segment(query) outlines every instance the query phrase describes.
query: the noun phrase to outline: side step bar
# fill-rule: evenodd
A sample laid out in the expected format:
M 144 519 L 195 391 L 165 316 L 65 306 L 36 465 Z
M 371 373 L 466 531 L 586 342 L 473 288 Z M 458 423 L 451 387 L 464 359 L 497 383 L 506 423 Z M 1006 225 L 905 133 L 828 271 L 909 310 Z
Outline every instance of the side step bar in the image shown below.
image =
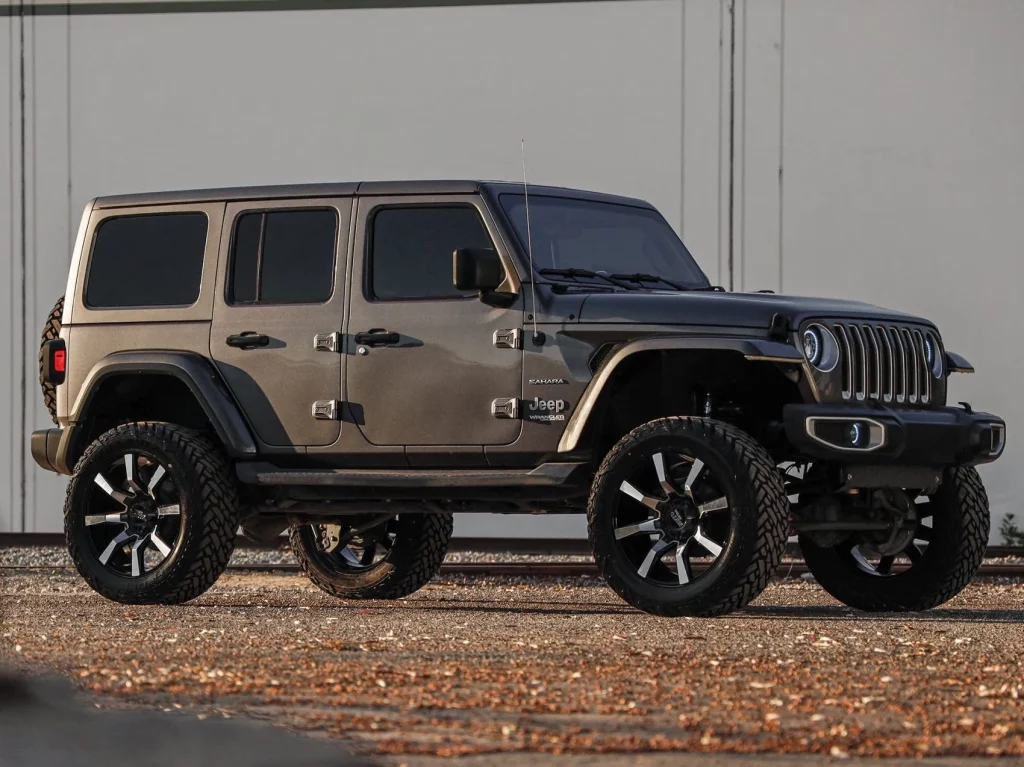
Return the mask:
M 266 486 L 324 486 L 378 488 L 428 488 L 557 487 L 567 484 L 574 471 L 586 464 L 580 463 L 546 463 L 530 470 L 504 469 L 360 469 L 293 470 L 280 468 L 268 463 L 237 463 L 237 475 L 240 481 L 247 484 Z

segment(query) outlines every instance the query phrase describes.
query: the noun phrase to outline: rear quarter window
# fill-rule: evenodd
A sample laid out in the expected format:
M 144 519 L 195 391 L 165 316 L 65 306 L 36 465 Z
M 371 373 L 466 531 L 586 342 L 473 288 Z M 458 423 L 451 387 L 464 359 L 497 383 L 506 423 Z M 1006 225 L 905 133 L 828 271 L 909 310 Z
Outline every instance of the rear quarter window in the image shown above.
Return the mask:
M 205 213 L 189 212 L 126 216 L 107 219 L 100 223 L 93 239 L 85 295 L 85 304 L 91 308 L 153 307 L 190 306 L 199 298 L 209 221 Z

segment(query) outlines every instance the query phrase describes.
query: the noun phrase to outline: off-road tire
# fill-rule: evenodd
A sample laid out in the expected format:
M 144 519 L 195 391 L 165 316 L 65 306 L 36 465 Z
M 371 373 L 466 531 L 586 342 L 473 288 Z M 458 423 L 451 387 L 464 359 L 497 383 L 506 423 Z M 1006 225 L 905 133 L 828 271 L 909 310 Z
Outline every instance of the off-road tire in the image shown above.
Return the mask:
M 777 467 L 764 448 L 749 435 L 736 427 L 711 419 L 691 417 L 671 417 L 652 421 L 636 428 L 620 440 L 605 457 L 595 476 L 588 504 L 588 533 L 598 569 L 612 589 L 628 603 L 645 612 L 663 616 L 717 616 L 742 608 L 765 589 L 781 560 L 788 533 L 789 503 Z M 637 574 L 616 544 L 609 505 L 612 495 L 619 492 L 620 477 L 615 476 L 620 463 L 635 450 L 653 441 L 684 443 L 701 454 L 705 463 L 714 462 L 730 476 L 742 524 L 735 527 L 718 560 L 694 585 L 702 585 L 694 597 L 683 600 L 671 594 L 672 590 L 648 583 Z
M 44 364 L 43 345 L 48 341 L 58 338 L 60 334 L 64 305 L 64 296 L 60 296 L 47 318 L 42 332 L 39 356 L 39 379 L 45 406 L 55 424 L 57 424 L 57 411 L 56 388 L 53 384 L 44 380 L 43 375 Z
M 235 480 L 223 452 L 210 440 L 198 431 L 160 422 L 140 422 L 121 425 L 102 434 L 88 447 L 77 463 L 67 490 L 65 506 L 65 533 L 70 556 L 82 576 L 94 590 L 111 600 L 126 604 L 179 604 L 194 599 L 208 590 L 225 570 L 234 547 L 239 517 L 239 502 Z M 148 450 L 167 462 L 178 486 L 184 490 L 181 512 L 181 532 L 172 554 L 158 567 L 139 578 L 126 578 L 110 572 L 99 563 L 91 549 L 84 521 L 89 496 L 87 485 L 92 481 L 90 469 L 105 465 L 115 454 L 133 450 Z
M 979 570 L 986 550 L 990 528 L 990 515 L 987 495 L 980 476 L 974 467 L 961 466 L 947 469 L 937 493 L 931 497 L 933 516 L 932 537 L 920 561 L 904 572 L 885 577 L 876 576 L 851 567 L 839 549 L 820 547 L 804 535 L 800 537 L 800 544 L 808 568 L 822 588 L 842 603 L 863 611 L 876 612 L 909 612 L 927 610 L 949 601 L 967 586 Z
M 447 513 L 427 514 L 400 514 L 395 527 L 396 536 L 393 547 L 386 558 L 365 571 L 347 572 L 332 566 L 332 560 L 325 556 L 318 544 L 314 527 L 310 525 L 293 526 L 289 532 L 291 548 L 299 563 L 301 571 L 318 587 L 332 596 L 345 599 L 397 599 L 410 595 L 425 585 L 438 574 L 445 557 L 453 530 L 453 516 Z

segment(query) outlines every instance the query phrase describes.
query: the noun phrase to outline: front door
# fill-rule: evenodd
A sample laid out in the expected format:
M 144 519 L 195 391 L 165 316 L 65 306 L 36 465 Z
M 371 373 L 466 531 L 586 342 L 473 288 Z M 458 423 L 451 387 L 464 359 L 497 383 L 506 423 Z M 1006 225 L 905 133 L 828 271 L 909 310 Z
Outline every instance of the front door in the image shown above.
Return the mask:
M 367 440 L 376 445 L 441 446 L 504 445 L 516 441 L 523 422 L 491 415 L 494 399 L 521 397 L 522 350 L 495 343 L 495 332 L 522 328 L 523 303 L 520 295 L 511 306 L 490 306 L 475 295 L 455 290 L 452 280 L 452 255 L 456 248 L 495 248 L 504 260 L 506 272 L 516 278 L 488 212 L 474 195 L 455 195 L 438 197 L 360 198 L 347 338 L 346 405 Z
M 340 346 L 344 312 L 347 247 L 352 201 L 347 199 L 231 203 L 226 210 L 217 293 L 210 343 L 212 357 L 263 446 L 282 448 L 331 445 L 339 438 L 338 401 L 340 397 L 342 356 Z

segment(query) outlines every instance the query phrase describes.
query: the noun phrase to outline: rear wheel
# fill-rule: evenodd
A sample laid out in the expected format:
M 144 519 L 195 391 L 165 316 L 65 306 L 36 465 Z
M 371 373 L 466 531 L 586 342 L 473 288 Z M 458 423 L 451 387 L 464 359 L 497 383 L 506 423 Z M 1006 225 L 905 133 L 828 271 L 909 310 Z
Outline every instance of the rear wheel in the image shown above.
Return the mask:
M 899 493 L 906 508 L 898 530 L 877 538 L 856 534 L 833 546 L 821 546 L 805 535 L 800 536 L 800 543 L 808 569 L 828 593 L 845 604 L 866 611 L 921 611 L 937 606 L 953 598 L 965 588 L 980 568 L 988 541 L 990 521 L 987 495 L 977 470 L 972 467 L 956 467 L 946 471 L 941 484 L 934 495 L 914 497 L 914 493 Z
M 225 458 L 213 443 L 196 431 L 162 423 L 133 423 L 115 427 L 94 441 L 79 460 L 67 492 L 65 508 L 65 530 L 70 556 L 83 577 L 94 590 L 114 601 L 130 604 L 174 604 L 191 600 L 206 591 L 225 570 L 234 544 L 239 508 L 235 484 Z
M 302 570 L 316 586 L 335 597 L 353 599 L 397 599 L 413 593 L 430 581 L 440 571 L 453 530 L 453 516 L 445 513 L 433 514 L 417 514 L 366 516 L 354 517 L 343 524 L 321 524 L 294 526 L 290 532 L 291 546 Z
M 595 478 L 588 507 L 588 530 L 597 565 L 611 587 L 627 602 L 643 611 L 666 616 L 723 614 L 746 605 L 766 587 L 781 558 L 787 537 L 788 503 L 780 476 L 768 453 L 746 433 L 730 425 L 708 419 L 668 418 L 650 422 L 633 430 L 608 453 Z
M 48 316 L 44 326 L 41 341 L 39 357 L 39 379 L 45 405 L 54 423 L 58 423 L 57 414 L 56 387 L 51 383 L 45 380 L 43 376 L 44 360 L 42 345 L 49 341 L 58 338 L 61 330 L 65 296 L 61 296 L 58 300 Z

